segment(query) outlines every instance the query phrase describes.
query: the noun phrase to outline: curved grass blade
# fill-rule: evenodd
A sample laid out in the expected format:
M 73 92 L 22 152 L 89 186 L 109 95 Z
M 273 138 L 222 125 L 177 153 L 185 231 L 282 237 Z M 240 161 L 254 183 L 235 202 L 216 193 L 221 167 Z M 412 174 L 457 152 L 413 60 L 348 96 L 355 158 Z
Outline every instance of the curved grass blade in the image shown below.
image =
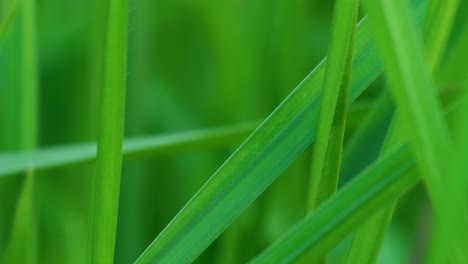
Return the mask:
M 33 264 L 38 262 L 37 258 L 38 254 L 37 241 L 37 235 L 35 213 L 35 207 L 34 205 L 36 200 L 34 197 L 34 173 L 31 169 L 26 176 L 23 185 L 22 191 L 17 204 L 14 222 L 9 243 L 1 259 L 1 263 L 29 263 Z
M 108 1 L 108 12 L 105 61 L 99 118 L 98 143 L 96 173 L 93 189 L 90 221 L 89 238 L 88 246 L 90 250 L 88 257 L 91 263 L 113 263 L 115 246 L 118 211 L 123 139 L 124 132 L 125 92 L 126 84 L 127 42 L 128 0 Z
M 123 153 L 124 157 L 134 157 L 148 155 L 158 155 L 168 153 L 227 146 L 233 146 L 240 143 L 258 126 L 258 122 L 251 122 L 243 124 L 222 127 L 161 135 L 150 136 L 125 140 L 123 147 Z M 79 164 L 87 162 L 94 161 L 96 157 L 96 144 L 90 143 L 65 146 L 61 146 L 38 149 L 27 152 L 22 152 L 6 153 L 0 154 L 0 178 L 5 176 L 24 173 L 30 168 L 34 168 L 37 172 L 45 170 Z
M 283 102 L 239 148 L 199 191 L 179 213 L 139 258 L 135 263 L 180 263 L 192 261 L 267 188 L 276 177 L 314 140 L 318 111 L 318 93 L 323 81 L 325 60 L 321 62 L 317 67 Z M 377 59 L 373 45 L 368 36 L 368 29 L 366 23 L 360 23 L 357 30 L 349 103 L 353 102 L 356 98 L 378 75 L 381 69 Z M 423 12 L 421 8 L 423 2 L 417 0 L 415 16 L 421 18 Z
M 338 183 L 346 120 L 347 104 L 351 74 L 353 42 L 359 4 L 359 1 L 336 1 L 335 3 L 332 26 L 331 42 L 320 105 L 319 120 L 317 127 L 317 135 L 315 140 L 310 173 L 309 178 L 310 183 L 309 187 L 308 208 L 309 213 L 319 204 L 336 191 Z

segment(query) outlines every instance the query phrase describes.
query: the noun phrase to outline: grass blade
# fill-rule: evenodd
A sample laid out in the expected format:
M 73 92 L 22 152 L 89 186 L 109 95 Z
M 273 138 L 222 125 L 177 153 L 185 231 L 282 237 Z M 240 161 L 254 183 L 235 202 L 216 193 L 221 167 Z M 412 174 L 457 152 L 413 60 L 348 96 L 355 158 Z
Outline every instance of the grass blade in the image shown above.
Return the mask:
M 30 263 L 32 264 L 37 263 L 37 235 L 35 215 L 35 203 L 36 199 L 34 197 L 34 177 L 33 172 L 31 169 L 25 178 L 20 197 L 17 204 L 13 228 L 12 228 L 10 241 L 1 259 L 3 263 Z
M 354 38 L 355 25 L 357 21 L 357 17 L 359 1 L 337 1 L 335 3 L 332 27 L 333 31 L 331 37 L 331 42 L 324 82 L 321 97 L 319 117 L 319 122 L 317 128 L 317 135 L 314 147 L 311 166 L 308 207 L 309 212 L 336 191 L 338 183 L 342 149 L 346 119 L 347 105 L 351 72 L 352 53 Z
M 17 17 L 20 5 L 20 0 L 15 0 L 6 14 L 4 19 L 2 20 L 4 21 L 0 21 L 0 43 L 4 36 L 4 35 L 8 30 L 11 26 L 16 17 Z
M 328 200 L 318 207 L 315 212 L 308 216 L 291 228 L 288 232 L 251 261 L 251 263 L 290 263 L 306 251 L 309 256 L 317 256 L 330 249 L 337 243 L 349 232 L 355 229 L 355 225 L 366 219 L 381 206 L 387 204 L 389 200 L 395 200 L 418 182 L 417 174 L 412 174 L 408 178 L 404 173 L 408 171 L 413 162 L 408 144 L 400 147 L 377 161 L 367 169 L 352 180 Z
M 462 199 L 461 194 L 456 189 L 456 185 L 451 176 L 446 177 L 450 154 L 453 149 L 452 143 L 441 113 L 435 87 L 430 78 L 428 68 L 420 68 L 424 63 L 421 41 L 405 4 L 401 1 L 365 1 L 370 18 L 374 22 L 376 39 L 380 49 L 393 92 L 401 110 L 404 114 L 403 120 L 411 138 L 414 151 L 434 205 L 437 224 L 436 232 L 433 241 L 436 245 L 431 252 L 432 256 L 430 260 L 436 263 L 447 261 L 448 245 L 453 246 L 453 241 L 457 234 L 453 228 L 461 223 L 454 224 L 452 219 L 457 218 L 455 204 Z M 449 195 L 441 189 L 442 185 L 451 190 Z
M 348 233 L 356 230 L 356 226 L 363 221 L 367 220 L 372 213 L 377 213 L 379 208 L 388 206 L 389 201 L 395 201 L 403 194 L 414 186 L 421 179 L 414 169 L 415 163 L 408 142 L 391 149 L 358 175 L 320 206 L 315 212 L 303 219 L 254 259 L 250 263 L 290 263 L 306 251 L 308 256 L 318 256 L 336 245 Z M 447 108 L 448 119 L 454 115 L 459 107 L 459 101 L 452 101 Z M 394 134 L 386 143 L 390 146 L 401 139 Z
M 441 59 L 441 55 L 446 46 L 450 31 L 452 26 L 456 11 L 458 0 L 450 1 L 446 4 L 441 1 L 430 1 L 424 24 L 424 33 L 426 44 L 426 52 L 428 56 L 428 63 L 432 72 L 436 71 Z M 395 209 L 396 203 L 382 213 L 370 220 L 353 235 L 353 240 L 350 246 L 347 258 L 346 263 L 375 263 L 384 240 L 384 235 L 387 231 L 391 221 Z M 396 129 L 401 126 L 400 119 L 396 116 L 393 121 L 393 125 L 389 131 L 383 151 L 388 151 L 389 147 L 395 145 L 395 135 L 400 133 L 396 132 Z
M 168 153 L 194 150 L 195 149 L 200 149 L 229 146 L 234 146 L 241 143 L 257 126 L 259 122 L 253 122 L 238 125 L 176 133 L 161 135 L 150 136 L 125 140 L 123 147 L 123 153 L 124 157 L 132 157 L 148 155 L 158 155 Z M 27 152 L 17 152 L 0 154 L 0 177 L 5 176 L 23 173 L 27 172 L 30 167 L 34 167 L 37 172 L 50 169 L 63 167 L 93 161 L 96 159 L 96 144 L 89 143 L 64 146 L 59 146 L 39 149 Z
M 123 137 L 124 133 L 125 91 L 126 84 L 127 42 L 128 1 L 124 0 L 108 1 L 108 13 L 105 63 L 103 79 L 104 81 L 101 96 L 101 106 L 99 116 L 100 125 L 99 129 L 96 172 L 92 202 L 90 228 L 89 232 L 91 252 L 88 252 L 91 263 L 113 263 L 117 223 L 119 198 Z
M 313 141 L 318 112 L 318 93 L 323 81 L 325 60 L 283 101 L 283 102 L 208 181 L 139 258 L 135 263 L 175 263 L 192 261 L 230 224 L 235 220 L 246 207 L 254 201 L 281 172 Z M 353 101 L 379 74 L 380 68 L 372 43 L 368 38 L 369 33 L 365 23 L 361 23 L 357 30 L 355 53 L 349 102 Z M 423 13 L 421 1 L 417 1 L 415 15 L 420 18 Z

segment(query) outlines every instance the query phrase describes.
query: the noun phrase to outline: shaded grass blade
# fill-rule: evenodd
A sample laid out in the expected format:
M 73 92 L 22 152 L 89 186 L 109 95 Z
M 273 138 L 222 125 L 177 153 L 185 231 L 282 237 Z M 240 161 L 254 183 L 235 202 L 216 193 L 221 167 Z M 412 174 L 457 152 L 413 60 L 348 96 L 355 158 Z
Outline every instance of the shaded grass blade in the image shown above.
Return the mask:
M 123 140 L 124 130 L 125 94 L 127 70 L 127 40 L 128 0 L 108 1 L 108 12 L 105 61 L 99 118 L 98 144 L 96 174 L 94 182 L 89 235 L 90 239 L 88 246 L 92 248 L 88 253 L 91 263 L 113 263 L 115 246 L 119 198 Z
M 193 261 L 220 233 L 240 215 L 296 157 L 314 140 L 318 111 L 318 93 L 323 81 L 325 60 L 319 65 L 283 102 L 208 181 L 139 258 L 135 263 L 172 263 Z M 372 43 L 369 38 L 367 24 L 361 23 L 358 27 L 356 40 L 355 55 L 349 102 L 353 101 L 378 75 L 381 69 Z M 415 16 L 421 18 L 422 12 L 421 8 L 422 2 L 418 1 L 415 6 L 417 10 Z

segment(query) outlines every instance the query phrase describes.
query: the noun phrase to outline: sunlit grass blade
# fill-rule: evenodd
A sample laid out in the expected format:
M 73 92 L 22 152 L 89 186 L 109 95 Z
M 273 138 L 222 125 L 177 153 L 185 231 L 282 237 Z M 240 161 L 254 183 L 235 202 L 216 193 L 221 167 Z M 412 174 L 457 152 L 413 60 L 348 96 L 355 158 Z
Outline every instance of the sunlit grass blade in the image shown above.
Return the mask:
M 120 182 L 124 129 L 125 97 L 127 70 L 127 42 L 128 0 L 108 1 L 108 16 L 107 21 L 105 61 L 99 118 L 99 129 L 96 172 L 93 188 L 89 235 L 89 248 L 88 257 L 91 263 L 113 263 L 115 246 L 119 200 Z
M 34 173 L 32 169 L 27 174 L 24 181 L 22 190 L 18 201 L 14 218 L 13 227 L 10 236 L 10 241 L 3 255 L 0 259 L 2 263 L 29 263 L 33 264 L 38 263 L 38 255 L 36 222 L 35 203 L 36 203 L 34 187 Z
M 342 147 L 344 138 L 348 97 L 351 74 L 353 44 L 354 40 L 355 25 L 357 21 L 357 17 L 359 1 L 336 1 L 334 7 L 331 41 L 321 97 L 316 140 L 315 140 L 311 166 L 308 205 L 308 211 L 311 212 L 320 203 L 336 191 L 338 183 L 341 160 Z
M 318 111 L 318 93 L 323 81 L 325 60 L 283 101 L 283 102 L 208 181 L 139 258 L 135 263 L 172 263 L 192 261 L 267 188 L 270 183 L 314 140 Z M 349 103 L 353 102 L 356 97 L 377 77 L 381 70 L 372 43 L 368 38 L 369 33 L 365 23 L 361 23 L 357 31 Z M 417 1 L 415 15 L 419 20 L 423 14 L 421 1 Z
M 436 223 L 435 234 L 433 238 L 435 245 L 431 251 L 430 261 L 437 263 L 448 261 L 448 247 L 453 244 L 456 234 L 454 226 L 461 225 L 452 223 L 457 213 L 454 207 L 462 198 L 456 189 L 456 185 L 448 171 L 450 158 L 453 148 L 449 133 L 441 113 L 435 87 L 430 77 L 428 66 L 424 67 L 423 45 L 407 7 L 403 1 L 365 1 L 370 18 L 373 22 L 375 36 L 386 68 L 386 72 L 400 111 L 405 114 L 401 117 L 409 134 L 416 157 L 435 209 Z M 447 193 L 446 188 L 452 190 Z
M 223 127 L 165 134 L 128 139 L 125 140 L 123 146 L 123 153 L 124 157 L 137 157 L 149 155 L 159 155 L 167 153 L 181 152 L 193 150 L 214 148 L 230 146 L 235 146 L 243 141 L 257 126 L 259 122 L 250 122 L 244 124 L 234 125 Z M 2 177 L 26 172 L 30 167 L 34 167 L 37 172 L 50 169 L 57 168 L 94 161 L 96 157 L 96 144 L 90 143 L 43 148 L 26 152 L 18 152 L 4 153 L 0 154 L 0 177 Z

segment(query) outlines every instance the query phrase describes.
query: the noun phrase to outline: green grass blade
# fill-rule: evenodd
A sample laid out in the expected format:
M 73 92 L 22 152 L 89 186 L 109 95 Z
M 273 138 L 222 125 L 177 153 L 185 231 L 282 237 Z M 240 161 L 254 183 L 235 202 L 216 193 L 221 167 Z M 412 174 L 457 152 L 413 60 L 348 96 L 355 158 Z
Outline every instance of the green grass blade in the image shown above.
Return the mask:
M 0 42 L 1 42 L 5 34 L 11 26 L 16 17 L 17 17 L 20 5 L 20 0 L 15 0 L 6 14 L 4 19 L 2 20 L 4 21 L 0 21 Z
M 267 188 L 270 184 L 314 139 L 318 113 L 318 93 L 323 81 L 325 60 L 283 101 L 283 102 L 210 179 L 181 211 L 140 257 L 135 263 L 172 263 L 192 261 Z M 380 68 L 372 43 L 368 38 L 368 29 L 366 23 L 360 23 L 356 35 L 355 58 L 353 62 L 353 70 L 349 102 L 353 101 L 379 74 Z M 417 1 L 415 16 L 421 18 L 423 12 L 421 8 L 423 2 Z
M 434 72 L 438 70 L 438 66 L 441 62 L 447 46 L 454 20 L 455 20 L 456 12 L 459 5 L 459 0 L 447 0 L 443 1 L 439 0 L 431 0 L 429 3 L 428 11 L 426 16 L 424 30 L 425 43 L 427 58 L 430 69 Z
M 22 149 L 29 149 L 33 148 L 37 145 L 38 133 L 38 116 L 39 102 L 38 97 L 39 89 L 38 62 L 36 32 L 36 0 L 23 0 L 21 8 L 21 70 L 22 74 L 21 79 L 21 98 L 20 104 L 22 107 L 21 112 L 21 123 L 20 140 Z
M 33 171 L 30 170 L 24 180 L 22 191 L 17 204 L 14 222 L 10 237 L 10 241 L 1 259 L 3 263 L 30 263 L 32 264 L 37 263 L 38 250 L 35 211 L 34 179 Z
M 99 118 L 100 125 L 99 129 L 96 172 L 92 202 L 90 226 L 90 240 L 88 246 L 92 248 L 88 256 L 92 263 L 113 263 L 116 234 L 118 211 L 123 138 L 124 132 L 125 93 L 127 70 L 127 38 L 128 4 L 127 0 L 108 1 L 108 13 L 105 61 Z
M 456 189 L 456 185 L 451 176 L 447 176 L 450 155 L 453 149 L 452 143 L 441 113 L 435 87 L 431 80 L 428 67 L 420 66 L 425 64 L 422 49 L 422 42 L 418 37 L 418 32 L 403 1 L 365 1 L 370 18 L 373 22 L 377 42 L 379 46 L 389 80 L 400 109 L 405 114 L 402 119 L 409 133 L 413 148 L 421 171 L 423 175 L 435 209 L 436 221 L 436 227 L 433 241 L 435 245 L 431 251 L 430 261 L 437 263 L 444 262 L 449 256 L 447 247 L 451 247 L 456 239 L 457 234 L 455 230 L 460 223 L 454 224 L 453 219 L 458 217 L 455 206 L 462 198 L 460 194 Z M 440 187 L 451 189 L 448 194 Z
M 217 128 L 206 129 L 162 135 L 149 136 L 125 140 L 123 147 L 123 153 L 124 157 L 138 157 L 148 155 L 157 155 L 169 153 L 228 146 L 234 146 L 241 143 L 257 126 L 259 122 L 248 123 Z M 65 146 L 60 146 L 38 149 L 27 152 L 16 152 L 0 154 L 0 178 L 6 176 L 24 173 L 31 167 L 35 168 L 36 172 L 78 164 L 96 160 L 96 144 L 88 143 Z
M 443 3 L 443 1 L 434 0 L 429 3 L 428 11 L 424 23 L 424 34 L 426 45 L 426 53 L 428 56 L 428 63 L 431 71 L 435 72 L 439 64 L 444 50 L 447 44 L 448 39 L 452 26 L 458 1 L 449 1 L 450 3 Z M 393 205 L 377 216 L 370 220 L 353 235 L 353 240 L 350 246 L 347 258 L 346 263 L 375 263 L 376 261 L 384 240 L 384 235 L 387 231 L 395 209 L 395 205 Z M 383 151 L 387 151 L 390 147 L 395 145 L 397 136 L 396 135 L 401 133 L 396 132 L 397 128 L 401 126 L 400 118 L 395 117 L 393 121 L 393 125 L 389 131 Z
M 320 203 L 336 191 L 338 183 L 345 126 L 346 121 L 347 103 L 351 75 L 352 55 L 355 27 L 359 5 L 359 1 L 336 1 L 334 8 L 331 41 L 321 98 L 316 140 L 315 140 L 311 166 L 308 205 L 308 211 L 311 212 Z
M 298 223 L 280 238 L 272 244 L 253 260 L 252 263 L 289 263 L 306 251 L 308 256 L 318 256 L 324 251 L 328 250 L 342 240 L 345 235 L 352 231 L 356 231 L 356 226 L 368 219 L 372 214 L 379 213 L 379 209 L 389 205 L 389 202 L 395 201 L 421 179 L 414 169 L 415 162 L 408 143 L 404 143 L 388 151 L 326 201 L 313 213 Z M 456 114 L 456 110 L 460 107 L 460 100 L 453 100 L 447 107 L 446 115 L 450 118 Z M 386 141 L 384 148 L 393 146 L 401 140 L 398 133 L 393 133 Z M 391 124 L 395 126 L 398 122 Z
M 413 162 L 408 144 L 399 148 L 378 160 L 367 169 L 351 181 L 328 200 L 318 207 L 315 212 L 298 223 L 283 236 L 271 245 L 250 263 L 290 263 L 306 251 L 309 256 L 317 256 L 330 249 L 337 243 L 349 232 L 355 229 L 356 225 L 365 220 L 380 207 L 399 197 L 417 183 L 418 179 L 417 174 L 411 174 L 409 178 L 404 173 L 408 171 Z

